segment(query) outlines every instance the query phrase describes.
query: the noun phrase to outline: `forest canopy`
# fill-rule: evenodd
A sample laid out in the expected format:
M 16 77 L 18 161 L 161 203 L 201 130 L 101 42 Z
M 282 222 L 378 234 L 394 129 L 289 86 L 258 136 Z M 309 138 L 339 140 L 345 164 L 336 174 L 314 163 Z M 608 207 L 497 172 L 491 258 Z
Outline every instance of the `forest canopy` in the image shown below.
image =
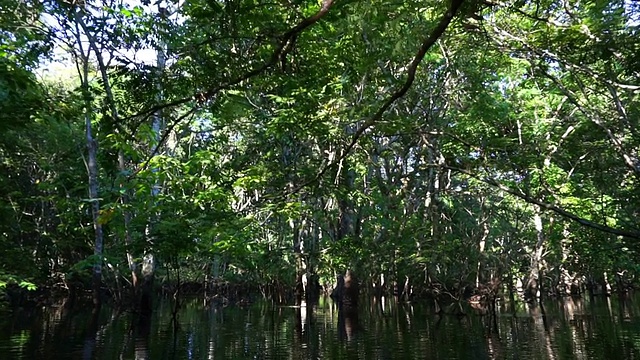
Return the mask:
M 118 300 L 129 289 L 151 289 L 161 283 L 190 282 L 208 288 L 213 284 L 237 284 L 269 294 L 293 288 L 302 275 L 313 277 L 322 285 L 334 283 L 336 275 L 350 269 L 357 273 L 365 288 L 400 292 L 410 296 L 468 293 L 492 285 L 527 296 L 623 290 L 638 282 L 640 241 L 640 171 L 638 122 L 640 117 L 640 7 L 633 1 L 496 1 L 492 0 L 408 1 L 304 0 L 68 1 L 0 0 L 0 289 L 11 285 L 80 291 L 93 287 L 95 302 L 104 288 Z

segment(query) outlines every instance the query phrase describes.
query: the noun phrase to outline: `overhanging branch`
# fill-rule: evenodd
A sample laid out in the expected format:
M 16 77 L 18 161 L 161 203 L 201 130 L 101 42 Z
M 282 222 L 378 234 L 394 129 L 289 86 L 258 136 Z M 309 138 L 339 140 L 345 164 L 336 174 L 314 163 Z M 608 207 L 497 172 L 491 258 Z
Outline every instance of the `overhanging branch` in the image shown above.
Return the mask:
M 340 163 L 348 156 L 365 132 L 368 129 L 375 125 L 381 119 L 384 114 L 394 103 L 405 95 L 411 87 L 415 80 L 417 69 L 427 53 L 430 49 L 444 33 L 464 2 L 464 0 L 452 0 L 449 7 L 436 26 L 431 32 L 428 37 L 423 40 L 420 47 L 407 68 L 407 77 L 402 86 L 392 93 L 378 110 L 358 128 L 352 137 L 351 141 L 342 151 L 340 155 L 334 161 L 327 164 L 310 180 L 292 189 L 288 194 L 292 194 L 299 191 L 303 188 L 314 183 L 328 171 L 328 169 Z
M 344 150 L 338 161 L 339 162 L 345 158 L 357 143 L 359 139 L 364 133 L 368 129 L 381 119 L 383 115 L 395 102 L 406 94 L 415 80 L 417 69 L 420 64 L 429 50 L 443 34 L 458 11 L 464 0 L 452 0 L 449 8 L 445 13 L 436 27 L 426 39 L 422 43 L 419 49 L 408 67 L 407 73 L 407 77 L 403 85 L 391 95 L 372 117 L 367 120 L 358 128 L 353 136 L 352 140 Z
M 563 217 L 564 217 L 587 227 L 614 235 L 633 239 L 640 240 L 640 232 L 634 231 L 628 231 L 615 228 L 585 219 L 562 208 L 557 206 L 537 199 L 527 194 L 521 190 L 511 188 L 505 185 L 493 178 L 474 173 L 468 170 L 456 167 L 448 166 L 444 166 L 444 168 L 461 173 L 468 176 L 495 187 L 505 192 L 515 196 L 531 204 L 537 205 L 544 209 L 552 211 Z
M 159 110 L 166 108 L 177 106 L 193 101 L 203 102 L 212 98 L 221 91 L 232 87 L 242 82 L 260 74 L 272 67 L 277 63 L 284 50 L 287 46 L 297 35 L 316 23 L 326 15 L 334 3 L 334 0 L 323 0 L 320 10 L 315 14 L 303 20 L 281 36 L 278 44 L 268 61 L 257 67 L 239 76 L 203 92 L 198 93 L 193 96 L 172 101 L 154 106 L 128 117 L 132 118 L 141 116 L 145 117 L 149 117 Z

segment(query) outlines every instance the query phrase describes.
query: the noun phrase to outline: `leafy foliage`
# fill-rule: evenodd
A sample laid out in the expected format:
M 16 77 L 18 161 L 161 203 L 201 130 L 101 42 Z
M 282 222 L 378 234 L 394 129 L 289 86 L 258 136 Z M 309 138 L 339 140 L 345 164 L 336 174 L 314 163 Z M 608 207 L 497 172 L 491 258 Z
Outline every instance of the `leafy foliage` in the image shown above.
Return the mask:
M 0 257 L 6 279 L 33 279 L 34 284 L 63 283 L 74 277 L 86 278 L 89 266 L 104 262 L 108 285 L 114 286 L 150 253 L 167 269 L 183 269 L 191 282 L 214 278 L 259 284 L 292 284 L 301 272 L 318 274 L 328 283 L 347 268 L 355 269 L 367 283 L 411 281 L 416 289 L 464 293 L 464 289 L 500 280 L 510 288 L 519 280 L 554 293 L 567 292 L 571 286 L 615 280 L 621 287 L 637 277 L 639 174 L 637 120 L 640 107 L 637 8 L 622 1 L 566 3 L 555 1 L 498 3 L 478 1 L 375 3 L 216 1 L 165 2 L 157 9 L 114 0 L 101 6 L 88 3 L 81 9 L 62 2 L 44 6 L 23 2 L 15 16 L 1 11 L 0 52 L 0 216 Z M 101 208 L 97 221 L 105 230 L 105 253 L 95 258 L 86 178 L 83 109 L 88 108 L 97 141 Z M 72 67 L 83 60 L 92 62 L 84 93 L 77 80 L 58 81 L 37 76 L 51 57 Z M 456 17 L 441 30 L 442 19 Z M 417 49 L 426 45 L 423 59 Z

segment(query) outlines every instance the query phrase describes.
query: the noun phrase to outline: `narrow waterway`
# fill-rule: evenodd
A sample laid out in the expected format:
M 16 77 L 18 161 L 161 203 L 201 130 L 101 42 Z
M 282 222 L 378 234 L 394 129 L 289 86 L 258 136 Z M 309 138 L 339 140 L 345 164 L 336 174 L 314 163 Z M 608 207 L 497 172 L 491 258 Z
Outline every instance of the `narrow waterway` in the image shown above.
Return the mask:
M 141 322 L 131 315 L 105 307 L 97 314 L 92 314 L 90 307 L 63 308 L 59 307 L 17 311 L 0 319 L 0 359 L 7 359 L 524 359 L 640 359 L 640 297 L 568 299 L 546 302 L 543 309 L 520 304 L 515 310 L 502 305 L 498 317 L 482 316 L 469 309 L 469 317 L 437 316 L 427 303 L 415 302 L 408 304 L 387 299 L 362 303 L 357 315 L 343 316 L 329 299 L 321 299 L 319 304 L 301 308 L 277 306 L 264 300 L 247 306 L 211 307 L 196 299 L 187 302 L 179 313 L 178 326 L 173 324 L 170 301 L 160 301 L 151 321 Z

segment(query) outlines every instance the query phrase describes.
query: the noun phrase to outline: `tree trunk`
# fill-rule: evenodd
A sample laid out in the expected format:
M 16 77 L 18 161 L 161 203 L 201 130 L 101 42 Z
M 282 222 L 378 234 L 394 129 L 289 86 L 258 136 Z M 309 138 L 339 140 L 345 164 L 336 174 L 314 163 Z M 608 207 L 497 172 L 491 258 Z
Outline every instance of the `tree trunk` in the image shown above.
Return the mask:
M 483 272 L 484 272 L 483 265 L 484 254 L 487 241 L 489 237 L 490 230 L 489 225 L 489 216 L 488 211 L 485 206 L 486 199 L 483 194 L 480 199 L 480 202 L 482 206 L 482 216 L 478 225 L 482 228 L 482 234 L 479 243 L 479 249 L 477 265 L 476 270 L 476 288 L 481 288 L 481 283 L 484 279 Z
M 94 248 L 93 284 L 93 302 L 96 307 L 101 305 L 100 295 L 102 268 L 103 244 L 103 231 L 99 217 L 100 205 L 98 195 L 98 187 L 97 144 L 92 134 L 92 128 L 90 110 L 90 101 L 87 101 L 85 109 L 86 136 L 88 152 L 89 191 L 89 195 L 91 206 L 91 210 L 93 221 L 95 241 Z
M 140 311 L 145 312 L 151 313 L 152 309 L 152 291 L 155 278 L 156 260 L 152 248 L 154 242 L 153 227 L 154 220 L 158 217 L 158 214 L 150 214 L 149 220 L 145 227 L 145 236 L 149 245 L 145 252 L 141 272 L 142 278 L 142 284 L 140 288 Z M 161 39 L 157 54 L 157 85 L 158 94 L 156 99 L 159 105 L 163 100 L 163 94 L 162 77 L 166 66 L 165 45 Z M 150 147 L 150 158 L 159 153 L 160 143 L 160 133 L 163 123 L 163 114 L 160 108 L 153 115 L 152 129 L 154 138 Z M 155 208 L 156 203 L 160 190 L 160 186 L 156 180 L 151 192 L 152 209 Z M 167 10 L 158 1 L 158 10 L 161 19 L 166 19 Z M 157 172 L 157 168 L 153 168 L 152 172 Z
M 129 199 L 128 191 L 125 186 L 124 181 L 119 184 L 121 192 L 121 203 L 123 207 L 124 226 L 127 264 L 131 275 L 131 282 L 134 293 L 136 292 L 139 284 L 137 273 L 137 265 L 132 254 L 131 249 L 133 242 L 130 229 L 130 225 L 132 217 L 131 213 L 128 209 Z M 118 170 L 123 174 L 126 172 L 126 167 L 123 149 L 118 149 Z
M 92 126 L 92 100 L 89 91 L 89 48 L 85 52 L 82 42 L 82 38 L 79 27 L 81 27 L 86 31 L 80 12 L 75 13 L 76 27 L 76 31 L 75 35 L 80 52 L 80 59 L 82 63 L 82 71 L 80 75 L 82 88 L 85 104 L 85 126 L 88 156 L 87 164 L 88 176 L 89 197 L 94 230 L 94 261 L 92 277 L 93 303 L 95 307 L 99 307 L 101 303 L 100 291 L 102 283 L 103 232 L 102 225 L 99 218 L 100 212 L 98 173 L 97 152 L 97 143 L 93 137 Z
M 527 294 L 531 297 L 535 297 L 536 299 L 540 299 L 541 295 L 542 282 L 541 281 L 541 268 L 542 256 L 544 252 L 544 236 L 542 220 L 539 206 L 534 206 L 534 223 L 536 231 L 536 243 L 531 256 L 530 270 L 529 273 L 526 289 Z
M 295 283 L 295 305 L 301 305 L 305 292 L 305 287 L 303 282 L 306 276 L 306 268 L 303 257 L 304 247 L 300 229 L 301 225 L 296 220 L 290 220 L 289 224 L 292 230 L 293 236 L 293 250 L 295 258 L 295 272 L 296 276 Z
M 93 36 L 86 25 L 79 10 L 76 14 L 77 24 L 82 28 L 89 43 L 89 47 L 94 51 L 98 65 L 98 70 L 101 76 L 105 90 L 106 100 L 113 123 L 119 123 L 119 117 L 110 82 L 108 77 L 106 65 L 103 58 L 102 53 L 97 44 Z M 139 283 L 136 275 L 136 265 L 133 257 L 129 249 L 132 244 L 132 238 L 130 232 L 131 213 L 126 208 L 128 201 L 128 196 L 125 190 L 122 196 L 122 203 L 124 207 L 125 242 L 127 249 L 126 253 L 128 265 L 131 271 L 132 283 L 134 291 Z M 124 173 L 126 169 L 123 150 L 118 150 L 118 167 L 120 172 Z M 82 39 L 78 38 L 79 45 L 82 52 Z M 124 187 L 122 183 L 120 188 Z
M 337 239 L 341 239 L 345 237 L 354 235 L 354 218 L 353 220 L 354 206 L 353 201 L 347 196 L 343 196 L 338 200 L 339 214 L 339 219 Z M 355 177 L 355 172 L 350 167 L 347 159 L 343 159 L 340 164 L 342 174 L 338 173 L 337 176 L 340 180 L 337 181 L 340 189 L 344 189 L 344 194 L 351 194 L 354 187 Z

